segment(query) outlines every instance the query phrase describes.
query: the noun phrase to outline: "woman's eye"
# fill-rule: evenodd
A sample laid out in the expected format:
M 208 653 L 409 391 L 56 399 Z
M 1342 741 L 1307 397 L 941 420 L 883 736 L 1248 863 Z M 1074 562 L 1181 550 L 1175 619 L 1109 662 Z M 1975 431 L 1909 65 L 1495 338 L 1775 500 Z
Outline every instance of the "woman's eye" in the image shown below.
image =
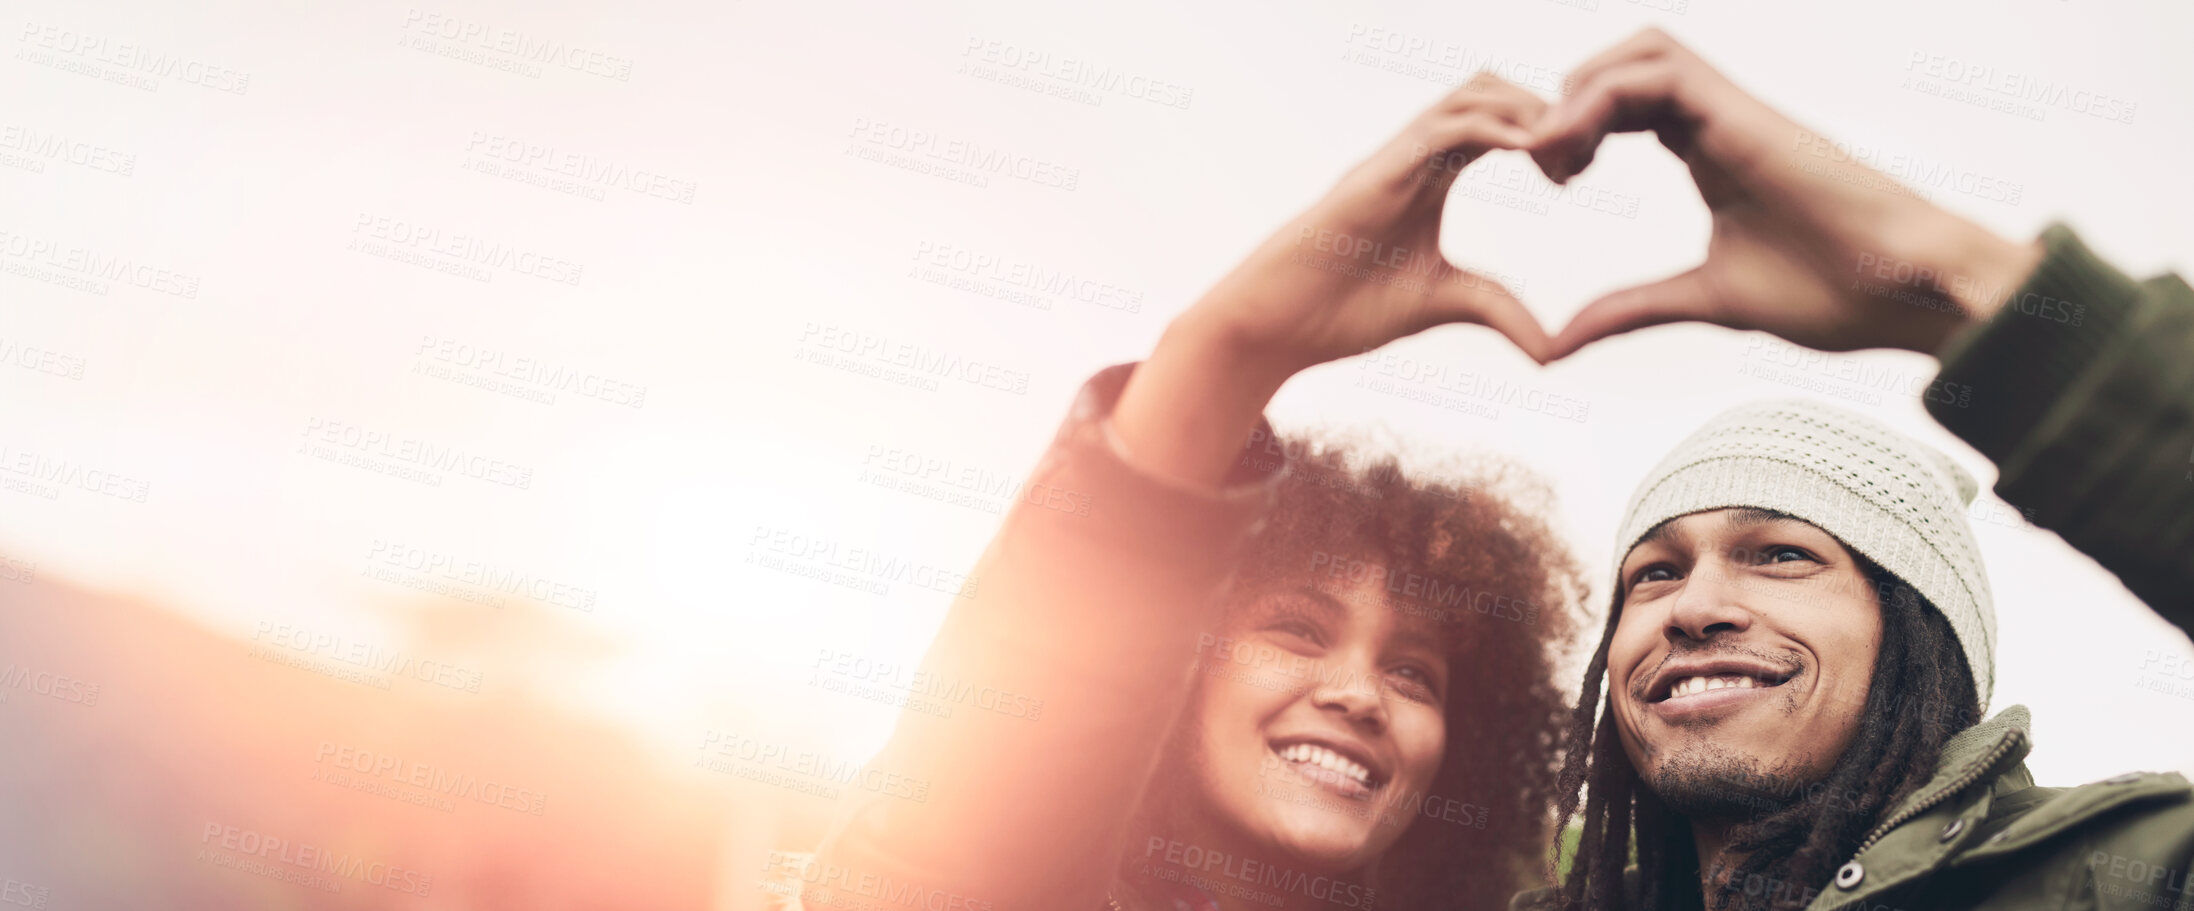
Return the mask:
M 1813 557 L 1808 551 L 1792 546 L 1774 546 L 1762 551 L 1762 562 L 1772 563 L 1787 562 L 1794 560 L 1813 561 Z
M 1639 570 L 1633 577 L 1632 581 L 1634 585 L 1643 583 L 1674 580 L 1676 576 L 1674 568 L 1664 564 L 1655 564 Z
M 1405 697 L 1424 702 L 1436 701 L 1438 695 L 1434 679 L 1429 671 L 1413 665 L 1406 665 L 1395 668 L 1391 673 L 1402 681 L 1397 688 Z
M 1321 631 L 1312 625 L 1298 620 L 1283 620 L 1266 626 L 1267 632 L 1277 634 L 1283 638 L 1300 640 L 1304 644 L 1314 647 L 1323 647 L 1324 641 Z

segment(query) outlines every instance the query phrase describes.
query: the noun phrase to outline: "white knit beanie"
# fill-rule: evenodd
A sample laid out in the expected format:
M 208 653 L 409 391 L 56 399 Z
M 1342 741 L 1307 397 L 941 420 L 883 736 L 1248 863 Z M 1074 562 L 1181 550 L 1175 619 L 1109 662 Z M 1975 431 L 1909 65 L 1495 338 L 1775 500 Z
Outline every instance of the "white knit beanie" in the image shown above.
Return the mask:
M 1782 400 L 1746 404 L 1720 414 L 1676 447 L 1639 485 L 1618 533 L 1618 563 L 1648 531 L 1665 521 L 1698 511 L 1747 506 L 1781 512 L 1812 523 L 1907 584 L 1943 614 L 1963 648 L 1984 713 L 1992 691 L 1995 621 L 1991 595 L 1966 510 L 1979 490 L 1974 478 L 1944 455 L 1862 415 L 1808 400 Z

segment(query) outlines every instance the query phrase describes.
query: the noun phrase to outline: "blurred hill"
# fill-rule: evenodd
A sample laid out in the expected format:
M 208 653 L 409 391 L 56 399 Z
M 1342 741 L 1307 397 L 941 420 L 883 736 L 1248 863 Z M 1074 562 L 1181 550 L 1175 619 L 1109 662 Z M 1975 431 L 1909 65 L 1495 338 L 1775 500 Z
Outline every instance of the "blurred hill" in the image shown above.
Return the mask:
M 546 702 L 523 674 L 586 661 L 601 650 L 543 608 L 509 607 L 522 615 L 406 606 L 409 655 L 374 654 L 387 673 L 326 654 L 304 667 L 277 657 L 302 651 L 218 635 L 159 605 L 44 578 L 0 583 L 0 888 L 6 901 L 55 909 L 126 908 L 748 908 L 765 848 L 810 842 L 827 807 L 685 763 L 615 725 Z M 477 673 L 477 693 L 450 668 Z

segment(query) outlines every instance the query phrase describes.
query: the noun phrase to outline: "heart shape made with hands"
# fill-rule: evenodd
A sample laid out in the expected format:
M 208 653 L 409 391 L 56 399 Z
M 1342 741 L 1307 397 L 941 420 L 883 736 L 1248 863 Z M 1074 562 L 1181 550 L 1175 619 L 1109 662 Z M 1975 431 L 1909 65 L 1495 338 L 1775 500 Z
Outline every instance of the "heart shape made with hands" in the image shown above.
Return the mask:
M 1562 185 L 1550 181 L 1526 151 L 1490 150 L 1458 174 L 1443 210 L 1440 237 L 1441 253 L 1453 264 L 1500 282 L 1551 335 L 1592 300 L 1621 289 L 1652 283 L 1691 268 L 1705 259 L 1712 221 L 1689 170 L 1648 132 L 1605 137 L 1590 169 Z

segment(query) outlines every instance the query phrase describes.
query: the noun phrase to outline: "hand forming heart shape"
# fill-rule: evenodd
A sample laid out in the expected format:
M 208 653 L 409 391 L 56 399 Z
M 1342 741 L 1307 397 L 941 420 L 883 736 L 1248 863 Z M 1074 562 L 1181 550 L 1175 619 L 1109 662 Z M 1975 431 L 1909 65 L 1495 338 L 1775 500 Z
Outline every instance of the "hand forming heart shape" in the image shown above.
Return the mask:
M 1686 320 L 1768 331 L 1799 345 L 1835 351 L 1884 346 L 1933 353 L 1954 330 L 1985 314 L 2038 259 L 2038 247 L 2014 244 L 1934 206 L 1847 156 L 1832 155 L 1829 143 L 1751 96 L 1664 33 L 1649 29 L 1584 63 L 1572 75 L 1573 92 L 1533 125 L 1529 151 L 1552 180 L 1565 182 L 1589 166 L 1603 139 L 1611 133 L 1650 131 L 1686 165 L 1713 219 L 1707 256 L 1697 267 L 1665 279 L 1617 291 L 1586 305 L 1552 341 L 1549 358 L 1565 357 L 1593 341 L 1646 326 Z
M 1176 321 L 1121 396 L 1113 425 L 1146 469 L 1196 484 L 1219 479 L 1262 406 L 1291 375 L 1316 364 L 1356 355 L 1436 325 L 1464 322 L 1490 326 L 1540 364 L 1568 356 L 1593 341 L 1647 326 L 1689 320 L 1770 332 L 1797 344 L 1831 351 L 1886 346 L 1933 353 L 1956 330 L 1990 315 L 2040 258 L 2039 245 L 2012 243 L 1932 205 L 1849 157 L 1824 154 L 1825 141 L 1749 95 L 1665 34 L 1650 29 L 1585 62 L 1571 76 L 1571 93 L 1554 104 L 1483 72 L 1421 114 L 1295 221 L 1273 234 Z M 1550 179 L 1564 184 L 1589 166 L 1607 135 L 1649 131 L 1684 163 L 1713 219 L 1706 256 L 1697 266 L 1671 277 L 1615 291 L 1587 304 L 1553 337 L 1495 280 L 1455 267 L 1438 251 L 1441 217 L 1458 173 L 1493 148 L 1526 151 Z
M 1428 110 L 1346 177 L 1295 224 L 1279 232 L 1213 292 L 1256 303 L 1236 323 L 1243 335 L 1297 368 L 1364 351 L 1440 323 L 1469 322 L 1491 326 L 1541 364 L 1567 356 L 1593 341 L 1646 326 L 1686 320 L 1768 331 L 1798 344 L 1832 351 L 1885 346 L 1932 352 L 1955 330 L 1978 316 L 2034 263 L 2035 249 L 2011 244 L 1912 195 L 1854 160 L 1820 153 L 1826 142 L 1749 95 L 1660 31 L 1649 30 L 1586 62 L 1572 76 L 1572 94 L 1554 104 L 1484 73 Z M 1528 152 L 1550 179 L 1564 184 L 1588 166 L 1609 134 L 1650 131 L 1685 164 L 1713 219 L 1705 261 L 1672 277 L 1616 291 L 1586 305 L 1552 339 L 1507 288 L 1481 275 L 1452 267 L 1438 252 L 1439 218 L 1458 173 L 1490 149 Z

